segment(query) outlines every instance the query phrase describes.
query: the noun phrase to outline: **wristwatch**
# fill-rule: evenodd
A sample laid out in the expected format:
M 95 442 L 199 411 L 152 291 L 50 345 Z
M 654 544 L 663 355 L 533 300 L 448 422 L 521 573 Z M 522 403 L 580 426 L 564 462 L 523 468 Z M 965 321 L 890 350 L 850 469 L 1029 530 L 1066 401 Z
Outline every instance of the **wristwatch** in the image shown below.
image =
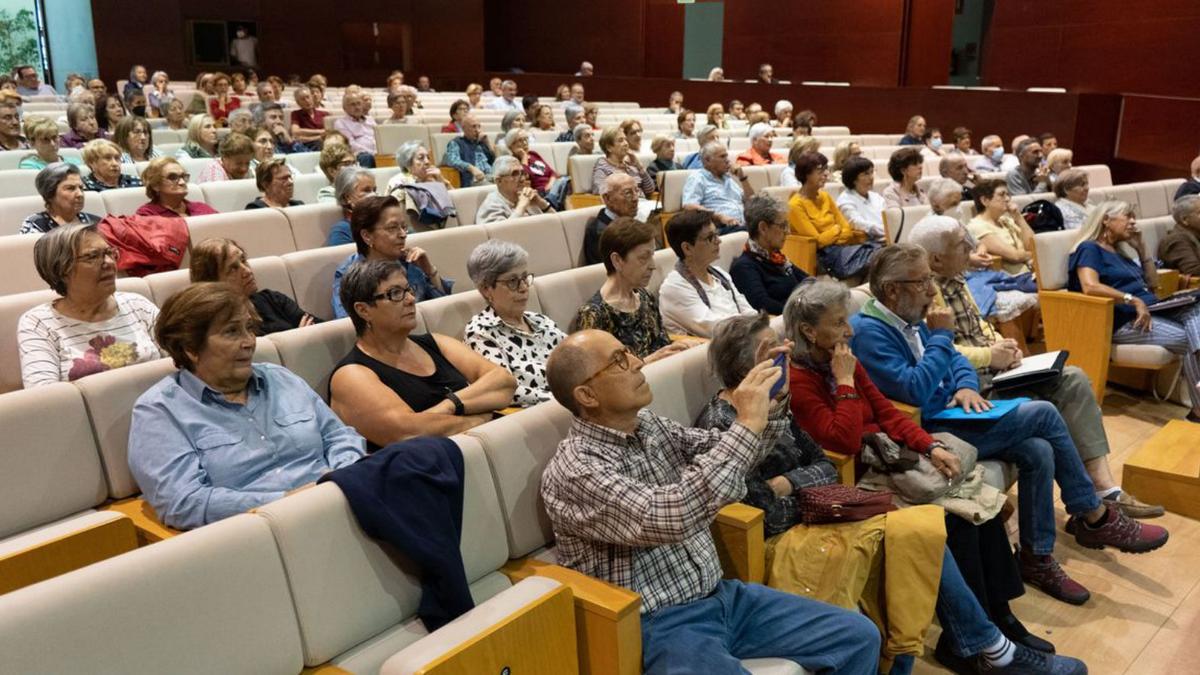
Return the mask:
M 465 407 L 461 400 L 454 391 L 450 390 L 447 386 L 445 397 L 448 400 L 454 405 L 455 410 L 454 414 L 457 416 L 461 416 L 465 414 Z
M 1123 296 L 1123 300 L 1124 304 L 1133 304 L 1134 296 L 1130 293 L 1125 293 Z

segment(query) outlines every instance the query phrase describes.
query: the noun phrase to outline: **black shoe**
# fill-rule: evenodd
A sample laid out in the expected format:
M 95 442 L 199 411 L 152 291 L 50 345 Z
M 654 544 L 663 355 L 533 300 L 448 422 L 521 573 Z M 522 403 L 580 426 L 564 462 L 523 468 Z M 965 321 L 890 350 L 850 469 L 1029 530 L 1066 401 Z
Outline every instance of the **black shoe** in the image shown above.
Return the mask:
M 1053 644 L 1030 633 L 1022 623 L 1013 615 L 1009 615 L 996 619 L 994 623 L 1003 635 L 1015 643 L 1023 645 L 1037 651 L 1049 654 L 1055 654 L 1055 648 Z
M 934 652 L 934 658 L 940 664 L 958 675 L 976 675 L 977 669 L 973 659 L 961 657 L 955 654 L 951 646 L 951 640 L 947 632 L 943 630 L 936 645 Z
M 1032 650 L 1022 645 L 1015 645 L 1016 650 L 1012 661 L 1006 666 L 997 666 L 990 664 L 982 655 L 976 656 L 976 669 L 979 674 L 1014 675 L 1086 675 L 1088 670 L 1085 664 L 1080 660 L 1064 656 L 1047 654 Z

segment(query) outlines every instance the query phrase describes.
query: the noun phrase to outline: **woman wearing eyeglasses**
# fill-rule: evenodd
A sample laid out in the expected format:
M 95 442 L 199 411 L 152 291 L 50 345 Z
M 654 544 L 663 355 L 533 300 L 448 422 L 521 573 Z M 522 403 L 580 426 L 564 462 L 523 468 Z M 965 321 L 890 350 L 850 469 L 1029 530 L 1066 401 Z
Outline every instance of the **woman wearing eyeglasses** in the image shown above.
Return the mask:
M 659 302 L 665 327 L 671 334 L 684 334 L 707 338 L 711 336 L 713 326 L 723 319 L 741 314 L 753 315 L 758 312 L 734 284 L 729 272 L 715 265 L 720 256 L 721 240 L 709 211 L 685 210 L 678 213 L 667 223 L 666 234 L 668 242 L 678 258 L 674 268 L 667 276 L 659 289 Z
M 23 385 L 27 388 L 63 381 L 73 381 L 92 374 L 136 363 L 161 358 L 161 353 L 152 336 L 158 308 L 141 295 L 116 291 L 115 283 L 119 250 L 111 247 L 93 225 L 63 225 L 40 237 L 33 248 L 36 271 L 60 298 L 30 309 L 19 319 L 17 333 Z
M 498 157 L 493 167 L 493 180 L 498 190 L 489 194 L 480 204 L 476 217 L 477 223 L 482 224 L 497 222 L 509 219 L 555 212 L 551 204 L 530 185 L 529 177 L 519 159 L 511 155 Z
M 491 420 L 494 412 L 510 405 L 517 382 L 508 371 L 482 357 L 456 339 L 441 334 L 411 334 L 416 326 L 416 302 L 405 267 L 396 261 L 368 260 L 352 264 L 341 281 L 340 296 L 355 329 L 358 341 L 334 369 L 330 384 L 330 405 L 338 416 L 368 440 L 368 452 L 419 435 L 450 436 Z
M 203 202 L 190 201 L 186 199 L 188 192 L 188 183 L 191 177 L 175 158 L 166 156 L 151 160 L 144 171 L 142 177 L 150 201 L 138 208 L 135 215 L 144 216 L 181 217 L 205 215 L 219 213 L 215 209 Z
M 492 239 L 476 247 L 468 258 L 467 271 L 477 289 L 489 305 L 469 321 L 465 330 L 465 340 L 468 346 L 490 361 L 504 367 L 516 378 L 517 384 L 512 405 L 526 407 L 552 399 L 546 376 L 545 365 L 551 351 L 566 337 L 550 317 L 526 309 L 533 277 L 528 271 L 528 253 L 519 245 L 502 240 Z

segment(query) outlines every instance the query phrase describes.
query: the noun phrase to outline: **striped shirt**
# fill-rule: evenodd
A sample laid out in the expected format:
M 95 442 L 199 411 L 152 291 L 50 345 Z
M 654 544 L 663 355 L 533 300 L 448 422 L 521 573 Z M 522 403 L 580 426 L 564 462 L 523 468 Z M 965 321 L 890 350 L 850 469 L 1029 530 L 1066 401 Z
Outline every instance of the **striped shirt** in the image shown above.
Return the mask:
M 159 309 L 149 300 L 135 293 L 116 292 L 114 296 L 118 310 L 112 318 L 94 322 L 79 321 L 60 314 L 51 302 L 40 305 L 26 312 L 19 320 L 17 334 L 23 384 L 25 388 L 63 381 L 73 381 L 85 376 L 128 365 L 160 358 L 162 354 L 152 338 L 154 325 Z

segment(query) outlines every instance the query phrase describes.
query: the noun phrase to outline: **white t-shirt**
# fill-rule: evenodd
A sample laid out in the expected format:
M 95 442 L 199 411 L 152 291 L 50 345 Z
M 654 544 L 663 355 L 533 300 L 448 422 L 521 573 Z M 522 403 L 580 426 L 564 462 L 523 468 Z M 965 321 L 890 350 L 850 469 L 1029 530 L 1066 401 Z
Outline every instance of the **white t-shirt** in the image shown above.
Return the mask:
M 714 279 L 711 285 L 700 284 L 706 293 L 709 304 L 705 304 L 691 284 L 676 270 L 672 270 L 663 282 L 659 290 L 659 306 L 667 332 L 671 334 L 684 334 L 711 338 L 712 328 L 716 323 L 726 318 L 740 314 L 756 314 L 755 310 L 741 292 L 734 285 L 728 273 L 714 266 L 712 270 L 727 282 L 729 290 L 718 280 Z
M 17 337 L 24 388 L 64 381 L 73 381 L 88 375 L 133 364 L 157 359 L 163 356 L 153 338 L 153 329 L 159 310 L 149 299 L 134 293 L 116 292 L 117 313 L 111 319 L 95 322 L 80 321 L 60 314 L 50 302 L 28 310 L 18 321 Z

